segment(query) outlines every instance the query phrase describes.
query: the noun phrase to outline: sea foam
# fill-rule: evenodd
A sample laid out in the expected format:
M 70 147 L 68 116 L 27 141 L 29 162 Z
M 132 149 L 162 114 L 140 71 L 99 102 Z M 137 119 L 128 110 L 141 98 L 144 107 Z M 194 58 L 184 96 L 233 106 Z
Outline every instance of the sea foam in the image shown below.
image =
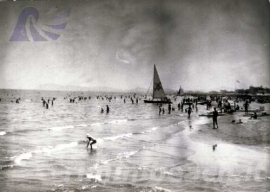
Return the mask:
M 89 173 L 88 175 L 87 173 L 86 177 L 89 179 L 92 179 L 96 181 L 94 182 L 100 181 L 98 182 L 102 181 L 101 175 L 97 175 Z
M 120 139 L 126 137 L 130 137 L 134 134 L 130 133 L 126 133 L 128 134 L 123 134 L 110 137 L 106 137 L 102 139 L 104 140 L 115 140 Z
M 58 130 L 67 129 L 71 129 L 75 127 L 72 125 L 67 125 L 69 126 L 65 126 L 53 127 L 46 129 L 49 130 Z
M 8 134 L 4 131 L 1 131 L 0 133 L 0 137 L 1 136 Z
M 51 152 L 60 151 L 65 149 L 74 147 L 78 145 L 78 142 L 70 142 L 72 143 L 65 144 L 61 144 L 57 145 L 54 147 L 46 147 L 32 151 L 20 154 L 16 156 L 11 157 L 10 159 L 14 160 L 14 161 L 17 165 L 21 165 L 22 160 L 27 160 L 33 157 L 34 154 L 51 153 Z

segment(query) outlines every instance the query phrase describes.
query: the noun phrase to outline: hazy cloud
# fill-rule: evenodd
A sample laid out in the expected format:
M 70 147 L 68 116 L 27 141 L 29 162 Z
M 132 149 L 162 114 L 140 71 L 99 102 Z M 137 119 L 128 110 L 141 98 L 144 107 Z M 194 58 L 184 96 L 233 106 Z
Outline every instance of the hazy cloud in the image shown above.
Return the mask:
M 222 87 L 234 88 L 235 79 L 240 80 L 242 87 L 253 85 L 269 86 L 269 2 L 265 0 L 228 0 L 224 1 L 214 0 L 151 0 L 147 1 L 139 0 L 135 1 L 129 0 L 104 1 L 91 0 L 89 1 L 62 1 L 18 2 L 14 3 L 2 2 L 0 8 L 0 24 L 3 30 L 0 31 L 0 87 L 13 88 L 32 88 L 47 83 L 54 83 L 62 85 L 104 86 L 125 88 L 140 87 L 148 88 L 153 74 L 153 64 L 157 65 L 164 87 L 178 89 L 180 85 L 186 89 L 218 89 Z M 59 33 L 60 37 L 56 41 L 40 42 L 8 42 L 16 23 L 19 15 L 23 9 L 31 6 L 36 8 L 40 15 L 38 26 L 44 26 L 47 22 L 48 14 L 62 10 L 71 9 L 66 28 Z

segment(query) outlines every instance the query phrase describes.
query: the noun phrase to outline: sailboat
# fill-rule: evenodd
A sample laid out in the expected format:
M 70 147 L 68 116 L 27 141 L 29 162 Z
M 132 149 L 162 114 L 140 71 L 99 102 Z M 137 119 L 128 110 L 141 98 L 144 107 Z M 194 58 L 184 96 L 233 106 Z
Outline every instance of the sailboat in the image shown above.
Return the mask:
M 181 85 L 177 93 L 177 96 L 182 96 L 184 93 L 183 89 L 181 87 Z
M 153 86 L 153 95 L 152 100 L 148 99 L 150 100 L 144 100 L 145 103 L 171 103 L 170 99 L 167 98 L 165 93 L 163 89 L 162 83 L 161 82 L 155 65 L 154 64 L 154 69 Z

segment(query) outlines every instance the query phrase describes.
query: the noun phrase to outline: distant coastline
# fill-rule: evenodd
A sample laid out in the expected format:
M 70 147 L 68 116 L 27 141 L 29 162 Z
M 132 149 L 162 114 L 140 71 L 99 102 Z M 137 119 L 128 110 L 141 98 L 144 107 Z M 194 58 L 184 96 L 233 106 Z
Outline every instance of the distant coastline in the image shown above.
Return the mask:
M 133 89 L 117 89 L 104 86 L 100 86 L 90 87 L 80 86 L 68 85 L 66 86 L 54 84 L 46 84 L 36 87 L 38 88 L 31 89 L 1 88 L 0 89 L 0 90 L 5 91 L 3 90 L 22 91 L 50 91 L 71 92 L 88 92 L 109 93 L 130 93 L 147 94 L 147 92 L 151 93 L 151 90 L 149 90 L 145 88 L 137 87 Z M 184 91 L 184 95 L 204 94 L 209 95 L 241 95 L 266 96 L 270 96 L 270 88 L 259 86 L 258 87 L 254 86 L 251 86 L 247 89 L 237 89 L 233 91 L 229 90 L 221 90 L 217 91 L 213 90 L 212 91 L 192 90 L 186 90 Z M 176 89 L 165 89 L 165 92 L 169 95 L 175 94 L 179 91 Z

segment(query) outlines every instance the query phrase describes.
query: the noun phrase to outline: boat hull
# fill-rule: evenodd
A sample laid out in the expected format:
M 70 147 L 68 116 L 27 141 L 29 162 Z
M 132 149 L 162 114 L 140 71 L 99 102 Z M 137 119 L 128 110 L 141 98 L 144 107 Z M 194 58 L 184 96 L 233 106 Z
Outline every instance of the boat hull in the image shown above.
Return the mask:
M 203 105 L 207 104 L 207 101 L 203 101 L 205 102 L 197 102 L 197 105 Z
M 192 105 L 194 103 L 190 102 L 186 102 L 182 105 Z
M 170 100 L 166 101 L 156 100 L 144 100 L 144 103 L 152 103 L 165 104 L 171 104 L 172 102 Z

